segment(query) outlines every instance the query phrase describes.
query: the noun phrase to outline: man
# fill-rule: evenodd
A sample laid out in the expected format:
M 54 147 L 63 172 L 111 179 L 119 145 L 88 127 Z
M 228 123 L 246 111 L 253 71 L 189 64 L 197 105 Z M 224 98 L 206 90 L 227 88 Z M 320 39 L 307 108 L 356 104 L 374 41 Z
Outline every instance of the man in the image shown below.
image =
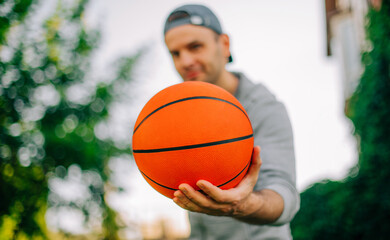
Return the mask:
M 227 190 L 222 190 L 206 181 L 200 180 L 197 184 L 203 192 L 196 191 L 187 184 L 181 184 L 174 195 L 174 202 L 181 207 L 190 211 L 189 216 L 191 227 L 191 234 L 190 239 L 232 239 L 236 240 L 247 239 L 291 239 L 290 222 L 299 208 L 299 195 L 295 186 L 295 162 L 292 132 L 289 119 L 283 105 L 261 84 L 254 84 L 241 73 L 233 73 L 226 70 L 225 65 L 232 60 L 230 49 L 229 37 L 223 33 L 220 23 L 214 13 L 206 7 L 201 5 L 184 5 L 174 10 L 167 18 L 164 29 L 165 43 L 171 55 L 176 69 L 184 81 L 202 81 L 215 84 L 235 95 L 245 108 L 251 120 L 254 132 L 256 146 L 253 151 L 251 166 L 247 174 L 237 187 Z

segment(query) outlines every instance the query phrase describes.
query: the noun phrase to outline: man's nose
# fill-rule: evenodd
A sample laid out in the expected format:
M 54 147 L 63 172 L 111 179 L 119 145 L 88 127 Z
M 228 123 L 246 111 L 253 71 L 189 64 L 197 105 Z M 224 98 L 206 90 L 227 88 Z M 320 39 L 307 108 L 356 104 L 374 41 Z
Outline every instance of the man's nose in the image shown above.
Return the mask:
M 187 52 L 183 52 L 180 57 L 180 61 L 182 66 L 185 67 L 189 67 L 193 65 L 194 63 L 194 57 L 191 53 Z

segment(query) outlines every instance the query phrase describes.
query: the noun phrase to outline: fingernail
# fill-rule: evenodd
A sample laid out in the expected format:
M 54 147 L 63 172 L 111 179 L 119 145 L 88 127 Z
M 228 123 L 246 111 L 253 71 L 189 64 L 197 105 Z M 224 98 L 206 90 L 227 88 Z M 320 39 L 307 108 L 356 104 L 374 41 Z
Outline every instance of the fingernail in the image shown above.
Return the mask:
M 184 187 L 180 189 L 182 192 L 186 194 L 188 192 L 186 188 L 184 188 Z

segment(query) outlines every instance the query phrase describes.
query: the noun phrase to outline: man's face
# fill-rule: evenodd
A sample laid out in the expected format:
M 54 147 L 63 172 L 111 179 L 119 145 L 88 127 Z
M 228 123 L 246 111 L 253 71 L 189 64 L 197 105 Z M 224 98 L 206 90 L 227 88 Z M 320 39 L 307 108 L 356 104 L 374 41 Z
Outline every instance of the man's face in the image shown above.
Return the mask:
M 227 62 L 227 58 L 230 54 L 229 49 L 229 38 L 225 35 L 218 35 L 210 29 L 204 27 L 187 24 L 176 27 L 168 31 L 165 35 L 165 42 L 172 56 L 174 64 L 176 69 L 183 79 L 185 81 L 202 81 L 215 84 L 219 81 L 220 75 L 224 69 Z

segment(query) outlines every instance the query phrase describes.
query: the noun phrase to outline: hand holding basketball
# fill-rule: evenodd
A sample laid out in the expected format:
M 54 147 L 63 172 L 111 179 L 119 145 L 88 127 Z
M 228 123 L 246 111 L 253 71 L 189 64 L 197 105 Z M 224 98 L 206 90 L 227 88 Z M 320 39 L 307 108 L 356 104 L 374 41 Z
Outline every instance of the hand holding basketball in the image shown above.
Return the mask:
M 250 167 L 248 172 L 241 182 L 234 188 L 223 190 L 206 181 L 202 180 L 198 181 L 197 185 L 205 194 L 195 191 L 189 184 L 181 184 L 179 187 L 180 190 L 174 193 L 174 202 L 181 207 L 190 211 L 203 213 L 211 215 L 222 216 L 242 217 L 250 214 L 257 207 L 250 206 L 251 202 L 253 202 L 250 198 L 257 180 L 261 165 L 260 151 L 260 147 L 254 147 Z

